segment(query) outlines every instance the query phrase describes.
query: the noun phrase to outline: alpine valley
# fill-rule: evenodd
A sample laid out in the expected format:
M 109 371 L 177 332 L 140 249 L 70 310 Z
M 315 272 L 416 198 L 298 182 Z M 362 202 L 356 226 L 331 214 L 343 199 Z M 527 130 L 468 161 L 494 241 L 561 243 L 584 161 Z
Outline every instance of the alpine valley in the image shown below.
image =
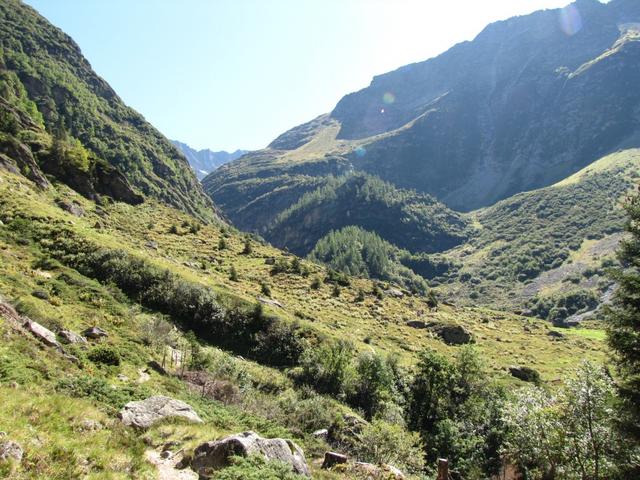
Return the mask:
M 624 480 L 640 476 L 640 325 L 638 307 L 640 276 L 640 198 L 635 193 L 640 171 L 640 0 L 579 0 L 562 10 L 546 10 L 489 25 L 472 41 L 457 45 L 440 56 L 375 77 L 369 87 L 341 98 L 333 111 L 283 133 L 262 151 L 202 152 L 169 140 L 132 108 L 95 72 L 72 39 L 21 0 L 0 0 L 0 479 L 115 479 L 328 480 L 451 479 Z M 568 9 L 581 17 L 581 28 L 568 31 L 559 20 Z

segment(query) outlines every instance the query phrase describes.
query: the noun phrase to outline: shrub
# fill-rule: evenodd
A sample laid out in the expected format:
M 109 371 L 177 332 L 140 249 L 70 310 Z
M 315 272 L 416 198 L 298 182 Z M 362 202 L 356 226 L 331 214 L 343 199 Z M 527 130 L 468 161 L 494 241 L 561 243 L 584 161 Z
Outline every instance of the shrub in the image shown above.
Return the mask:
M 98 346 L 93 349 L 87 354 L 87 358 L 94 363 L 99 364 L 113 366 L 119 366 L 121 359 L 120 354 L 115 348 L 107 346 Z
M 358 437 L 358 441 L 352 444 L 351 449 L 355 456 L 361 461 L 377 464 L 383 463 L 392 465 L 411 474 L 420 474 L 424 468 L 424 461 L 423 448 L 418 433 L 407 431 L 398 425 L 391 424 L 375 419 L 373 422 L 365 425 Z

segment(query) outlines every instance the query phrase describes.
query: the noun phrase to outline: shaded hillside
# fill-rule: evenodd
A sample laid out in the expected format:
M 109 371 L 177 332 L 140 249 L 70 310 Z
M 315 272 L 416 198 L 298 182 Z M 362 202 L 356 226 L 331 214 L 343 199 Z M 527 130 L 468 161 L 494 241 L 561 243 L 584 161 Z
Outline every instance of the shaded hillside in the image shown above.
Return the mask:
M 184 158 L 177 149 L 139 114 L 125 105 L 107 83 L 95 74 L 74 41 L 39 15 L 31 8 L 16 0 L 7 0 L 0 3 L 0 71 L 2 75 L 1 104 L 5 132 L 11 133 L 18 142 L 14 148 L 31 150 L 36 162 L 49 173 L 77 187 L 79 183 L 97 184 L 84 190 L 89 195 L 96 191 L 105 194 L 117 187 L 110 186 L 111 179 L 81 178 L 90 169 L 90 177 L 105 177 L 96 168 L 121 173 L 138 192 L 182 209 L 205 219 L 212 219 L 215 215 L 211 202 L 204 193 Z M 70 160 L 40 162 L 40 153 L 51 149 L 52 138 L 63 140 L 85 150 L 90 163 L 72 171 L 64 172 Z M 27 112 L 30 119 L 20 118 L 7 106 L 16 92 L 24 92 L 24 102 L 32 102 L 37 109 Z M 44 135 L 27 135 L 20 132 L 39 125 Z
M 640 4 L 632 0 L 614 0 L 604 5 L 595 0 L 580 0 L 567 9 L 544 11 L 491 24 L 474 41 L 461 43 L 438 57 L 375 77 L 369 87 L 344 97 L 330 114 L 322 115 L 279 136 L 266 149 L 249 154 L 209 175 L 204 181 L 205 190 L 239 228 L 265 233 L 278 215 L 325 182 L 321 177 L 363 171 L 401 188 L 429 194 L 454 210 L 471 211 L 521 192 L 551 186 L 611 152 L 640 145 L 640 132 L 637 112 L 640 107 L 640 54 Z M 285 236 L 278 236 L 278 245 L 299 249 L 293 223 Z M 384 238 L 384 226 L 376 225 L 374 231 Z
M 446 250 L 463 242 L 466 238 L 464 221 L 455 213 L 429 196 L 401 190 L 377 178 L 361 174 L 354 174 L 342 177 L 328 177 L 326 183 L 317 189 L 304 194 L 297 202 L 277 216 L 273 224 L 265 233 L 265 237 L 276 245 L 303 255 L 309 253 L 319 239 L 331 231 L 354 225 L 376 233 L 389 242 L 412 252 L 430 252 Z
M 234 152 L 220 151 L 213 151 L 209 149 L 195 150 L 185 143 L 175 140 L 170 141 L 184 154 L 195 173 L 198 179 L 202 180 L 207 175 L 224 164 L 234 160 L 249 152 L 246 150 L 235 150 Z

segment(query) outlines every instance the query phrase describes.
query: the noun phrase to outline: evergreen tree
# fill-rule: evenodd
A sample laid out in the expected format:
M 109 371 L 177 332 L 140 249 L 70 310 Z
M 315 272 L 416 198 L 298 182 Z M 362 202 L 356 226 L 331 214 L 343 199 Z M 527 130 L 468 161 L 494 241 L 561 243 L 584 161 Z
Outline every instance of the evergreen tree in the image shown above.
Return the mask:
M 636 195 L 627 202 L 626 209 L 629 217 L 625 228 L 630 235 L 621 244 L 618 255 L 621 264 L 620 268 L 611 273 L 618 286 L 612 306 L 607 309 L 608 343 L 615 353 L 620 376 L 619 389 L 621 400 L 621 412 L 620 427 L 633 439 L 640 442 L 640 195 Z

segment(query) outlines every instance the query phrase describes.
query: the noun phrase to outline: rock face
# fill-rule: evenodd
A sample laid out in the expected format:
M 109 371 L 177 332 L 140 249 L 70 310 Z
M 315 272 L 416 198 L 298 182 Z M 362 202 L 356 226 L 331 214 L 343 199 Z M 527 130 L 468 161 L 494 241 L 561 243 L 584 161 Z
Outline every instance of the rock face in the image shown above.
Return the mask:
M 219 151 L 212 151 L 208 149 L 198 150 L 193 149 L 188 145 L 173 139 L 172 143 L 184 154 L 199 180 L 201 180 L 207 175 L 222 165 L 238 158 L 249 152 L 245 150 L 237 150 L 233 152 Z
M 207 442 L 200 445 L 194 450 L 194 455 L 191 466 L 202 478 L 207 478 L 213 472 L 229 465 L 232 456 L 262 455 L 267 461 L 278 461 L 289 464 L 294 472 L 301 475 L 310 476 L 309 469 L 302 450 L 293 442 L 281 438 L 265 439 L 253 432 L 249 431 L 227 437 L 217 441 Z
M 18 462 L 22 461 L 23 453 L 24 453 L 22 447 L 17 443 L 13 441 L 5 441 L 0 443 L 0 461 L 14 460 Z
M 56 335 L 52 332 L 43 326 L 38 323 L 31 320 L 27 319 L 23 325 L 31 334 L 43 343 L 48 346 L 60 349 L 62 348 L 56 339 Z
M 127 425 L 142 429 L 147 429 L 155 423 L 165 418 L 174 417 L 178 417 L 183 418 L 193 423 L 202 423 L 201 419 L 191 406 L 184 402 L 164 396 L 154 396 L 141 401 L 133 401 L 126 404 L 120 412 L 119 415 L 123 423 Z

